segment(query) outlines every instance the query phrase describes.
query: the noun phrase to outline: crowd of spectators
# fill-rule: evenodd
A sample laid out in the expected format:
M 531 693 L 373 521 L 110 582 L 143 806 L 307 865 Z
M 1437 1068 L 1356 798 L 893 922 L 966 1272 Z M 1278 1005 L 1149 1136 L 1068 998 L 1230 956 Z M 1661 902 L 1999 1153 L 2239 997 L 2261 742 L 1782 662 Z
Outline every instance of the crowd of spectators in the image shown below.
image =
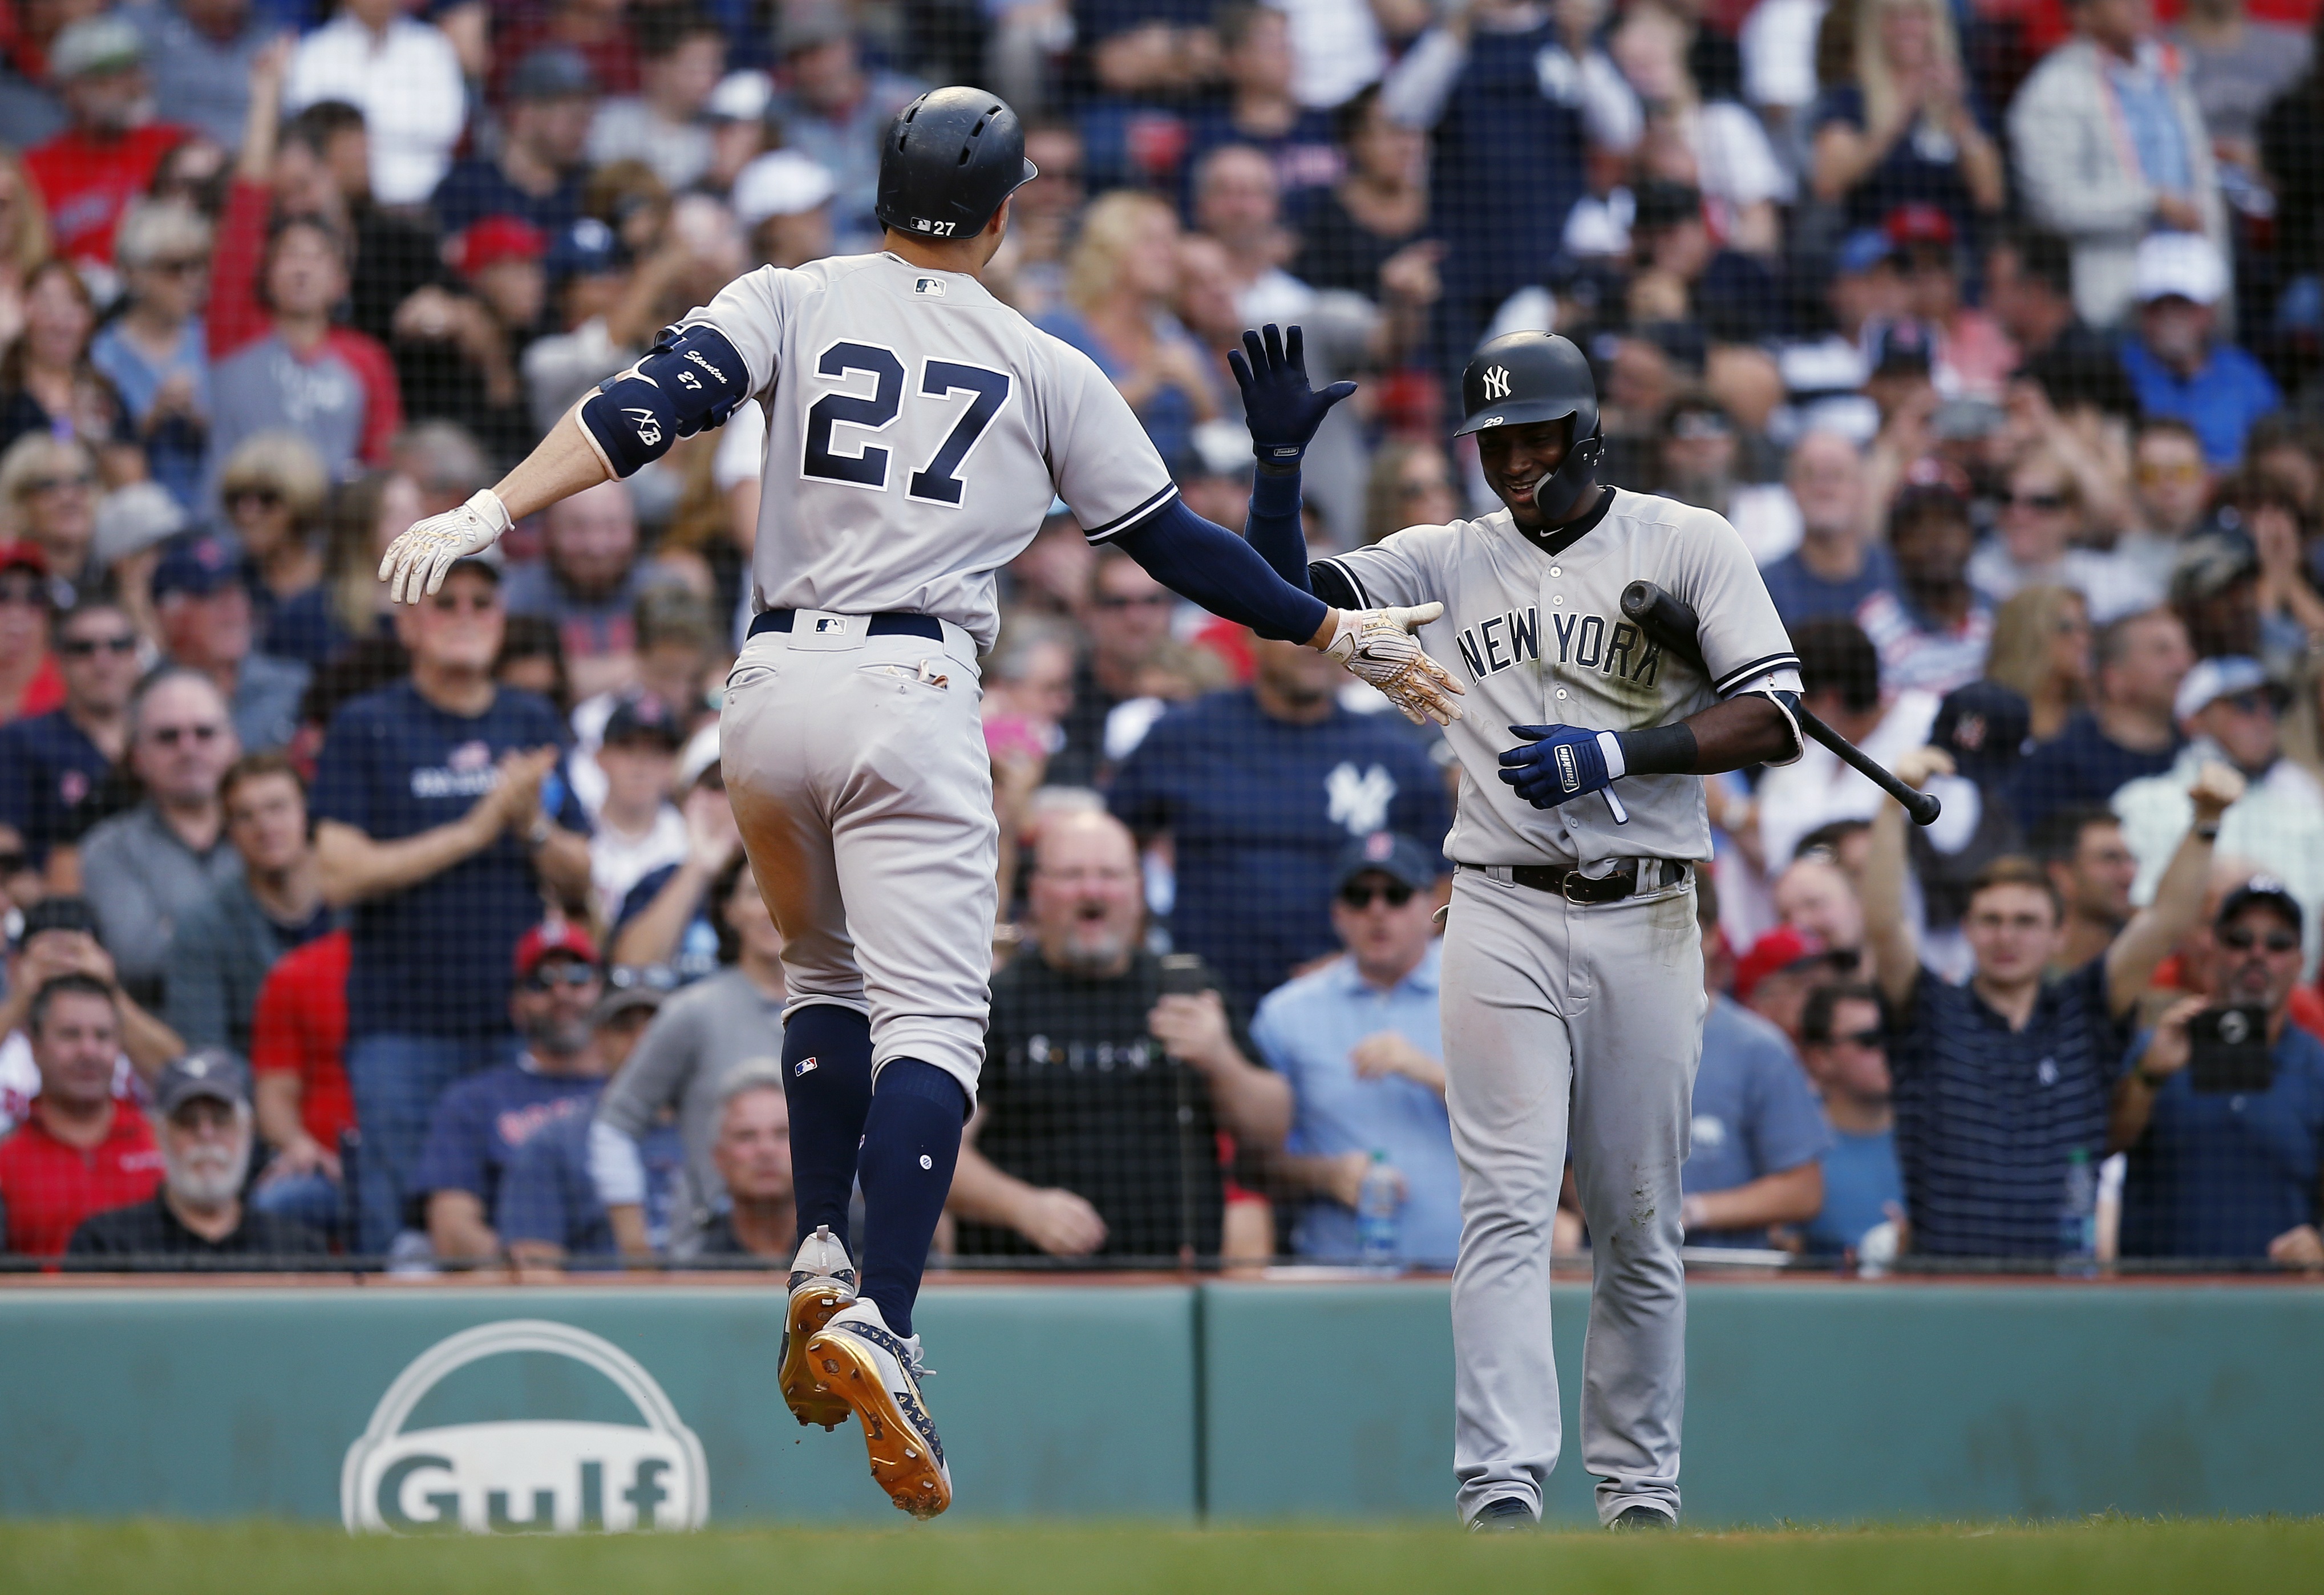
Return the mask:
M 2324 77 L 2311 1 L 1718 0 L 1079 0 L 1001 5 L 661 0 L 64 0 L 0 10 L 0 1249 L 18 1257 L 357 1257 L 558 1268 L 783 1253 L 791 1201 L 779 1056 L 782 943 L 741 853 L 717 758 L 720 685 L 747 618 L 765 421 L 754 405 L 634 476 L 562 502 L 399 613 L 372 576 L 387 539 L 492 482 L 578 398 L 740 272 L 870 248 L 881 131 L 923 86 L 983 81 L 1017 105 L 1036 164 L 989 285 L 1118 384 L 1202 514 L 1240 526 L 1252 463 L 1224 353 L 1257 322 L 1300 323 L 1316 381 L 1360 381 L 1307 457 L 1305 526 L 1319 553 L 1492 509 L 1470 447 L 1446 447 L 1448 380 L 1486 335 L 1548 327 L 1579 340 L 1600 373 L 1609 480 L 1723 512 L 1761 565 L 1819 715 L 1945 801 L 1925 833 L 1830 753 L 1706 782 L 1714 855 L 1699 873 L 1709 1001 L 1685 1220 L 1702 1248 L 1849 1261 L 2126 1257 L 2313 1264 L 2324 1115 Z M 1452 784 L 1443 751 L 1326 660 L 1195 613 L 1118 551 L 1091 550 L 1060 506 L 1002 577 L 1007 622 L 983 680 L 1003 872 L 988 1065 L 942 1246 L 959 1258 L 1450 1259 L 1459 1228 L 1434 981 Z

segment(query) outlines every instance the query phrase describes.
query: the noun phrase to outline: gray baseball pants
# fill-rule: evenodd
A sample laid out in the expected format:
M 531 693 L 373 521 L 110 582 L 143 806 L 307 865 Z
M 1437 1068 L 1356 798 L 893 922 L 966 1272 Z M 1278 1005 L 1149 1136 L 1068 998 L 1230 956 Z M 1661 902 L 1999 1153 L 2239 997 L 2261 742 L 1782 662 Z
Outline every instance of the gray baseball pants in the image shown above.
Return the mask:
M 1692 880 L 1614 903 L 1587 907 L 1466 867 L 1457 873 L 1443 947 L 1441 999 L 1452 1132 L 1462 1171 L 1462 1234 L 1451 1298 L 1456 1366 L 1455 1502 L 1464 1521 L 1494 1498 L 1517 1497 L 1537 1513 L 1561 1445 L 1561 1414 L 1550 1333 L 1550 1242 L 1569 1140 L 1593 1249 L 1593 1290 L 1584 1357 L 1581 1434 L 1584 1465 L 1595 1475 L 1601 1523 L 1642 1502 L 1676 1517 L 1684 1369 L 1682 1178 L 1706 1004 Z
M 911 635 L 868 635 L 867 617 L 798 610 L 792 631 L 751 637 L 729 675 L 721 719 L 721 759 L 726 787 L 755 878 L 784 940 L 785 1015 L 813 1003 L 834 1003 L 868 1015 L 875 1074 L 892 1056 L 912 1056 L 946 1070 L 973 1102 L 983 1055 L 997 887 L 998 830 L 979 709 L 981 687 L 973 641 L 962 627 L 944 622 L 944 642 Z

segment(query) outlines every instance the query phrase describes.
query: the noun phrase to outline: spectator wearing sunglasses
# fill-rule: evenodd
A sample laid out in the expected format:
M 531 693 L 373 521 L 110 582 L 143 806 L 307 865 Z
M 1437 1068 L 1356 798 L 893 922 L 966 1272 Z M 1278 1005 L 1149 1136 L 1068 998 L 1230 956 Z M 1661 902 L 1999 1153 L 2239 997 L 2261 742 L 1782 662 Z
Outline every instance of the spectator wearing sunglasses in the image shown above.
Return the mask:
M 61 706 L 0 726 L 0 819 L 18 831 L 30 868 L 44 871 L 52 850 L 73 838 L 75 807 L 104 785 L 128 747 L 128 704 L 139 673 L 139 638 L 123 608 L 101 599 L 78 604 L 54 620 L 52 646 L 64 691 Z M 8 603 L 7 587 L 26 578 L 22 564 L 9 565 L 0 544 L 0 607 Z
M 227 458 L 221 474 L 218 493 L 226 522 L 247 563 L 250 595 L 267 653 L 296 659 L 312 626 L 302 611 L 286 618 L 283 608 L 300 595 L 318 587 L 326 576 L 323 524 L 332 484 L 322 460 L 307 440 L 294 432 L 262 432 L 247 439 Z
M 1828 984 L 1811 992 L 1801 1020 L 1800 1062 L 1820 1095 L 1832 1138 L 1821 1159 L 1823 1205 L 1801 1231 L 1807 1252 L 1818 1256 L 1841 1256 L 1860 1252 L 1867 1233 L 1904 1215 L 1904 1190 L 1896 1157 L 1886 1031 L 1877 992 L 1867 984 Z
M 2135 1051 L 2114 1094 L 2108 1148 L 2128 1153 L 2119 1232 L 2120 1256 L 2267 1259 L 2285 1268 L 2324 1268 L 2324 1238 L 2319 1231 L 2319 1172 L 2324 1172 L 2324 1044 L 2289 1020 L 2301 965 L 2304 911 L 2281 881 L 2260 875 L 2227 894 L 2213 926 L 2209 995 L 2186 998 L 2165 1011 Z M 2233 1040 L 2239 1010 L 2263 1011 L 2266 1063 L 2257 1076 L 2227 1081 L 2193 1061 L 2192 1027 L 2211 1010 L 2219 1040 Z
M 511 950 L 539 919 L 544 890 L 573 902 L 587 890 L 586 818 L 558 770 L 564 724 L 545 698 L 496 684 L 493 672 L 506 627 L 495 567 L 484 559 L 457 561 L 437 593 L 396 613 L 396 635 L 410 656 L 409 676 L 344 703 L 332 717 L 318 759 L 312 803 L 325 897 L 353 908 L 346 1071 L 364 1139 L 356 1175 L 359 1252 L 387 1253 L 422 1188 L 414 1183 L 431 1108 L 450 1085 L 511 1056 L 505 971 Z
M 2085 533 L 2089 495 L 2069 461 L 2046 447 L 2037 447 L 2020 456 L 2008 472 L 2000 505 L 1997 536 L 1978 549 L 1968 566 L 1969 579 L 1978 593 L 1997 606 L 2031 585 L 2057 585 L 2082 592 L 2092 623 L 2100 624 L 2154 606 L 2163 596 L 2159 587 L 2130 557 L 2072 545 Z
M 0 516 L 9 536 L 33 543 L 45 558 L 49 576 L 78 596 L 93 596 L 104 585 L 106 574 L 97 557 L 96 458 L 81 442 L 40 430 L 16 439 L 0 457 Z
M 312 672 L 304 664 L 263 653 L 255 648 L 254 605 L 241 552 L 222 535 L 202 531 L 165 545 L 149 585 L 165 654 L 172 664 L 204 673 L 227 699 L 238 739 L 252 752 L 287 746 L 300 728 L 299 708 Z
M 1343 1264 L 1360 1259 L 1356 1204 L 1375 1153 L 1382 1153 L 1403 1187 L 1397 1234 L 1399 1261 L 1418 1267 L 1449 1267 L 1457 1254 L 1460 1230 L 1459 1171 L 1451 1139 L 1439 1018 L 1440 945 L 1434 933 L 1435 862 L 1410 838 L 1381 831 L 1350 844 L 1339 861 L 1330 916 L 1344 954 L 1269 993 L 1260 1003 L 1251 1030 L 1265 1064 L 1290 1083 L 1295 1116 L 1282 1161 L 1285 1181 L 1303 1199 L 1290 1231 L 1291 1250 L 1302 1258 Z
M 198 671 L 171 665 L 141 682 L 129 705 L 128 765 L 146 796 L 136 806 L 103 822 L 88 833 L 79 848 L 83 884 L 124 989 L 143 1008 L 161 1009 L 168 951 L 178 921 L 202 905 L 218 886 L 240 873 L 242 862 L 226 838 L 219 783 L 241 750 L 226 703 L 211 678 Z
M 50 614 L 53 592 L 47 579 L 47 561 L 38 546 L 26 540 L 0 541 L 0 724 L 52 711 L 63 702 L 64 691 L 60 671 L 50 650 Z
M 181 201 L 140 201 L 128 209 L 115 239 L 115 258 L 126 290 L 127 309 L 100 329 L 90 346 L 89 361 L 118 391 L 143 444 L 151 475 L 189 510 L 197 503 L 208 440 L 210 401 L 206 335 L 200 313 L 208 290 L 211 243 L 211 226 L 193 207 Z
M 418 1170 L 418 1186 L 427 1193 L 428 1233 L 436 1257 L 453 1259 L 488 1259 L 501 1255 L 502 1242 L 492 1223 L 501 1186 L 521 1147 L 566 1118 L 589 1115 L 603 1087 L 608 1063 L 591 1019 L 604 992 L 596 947 L 579 926 L 552 918 L 530 928 L 517 943 L 508 1013 L 523 1043 L 518 1058 L 460 1082 L 444 1093 L 430 1117 Z
M 2222 855 L 2248 859 L 2277 879 L 2303 910 L 2309 929 L 2305 967 L 2312 973 L 2317 962 L 2316 917 L 2324 908 L 2324 791 L 2312 776 L 2282 753 L 2280 718 L 2284 695 L 2254 659 L 2232 657 L 2201 659 L 2182 678 L 2174 707 L 2176 719 L 2190 741 L 2168 771 L 2126 784 L 2115 796 L 2113 808 L 2122 818 L 2123 837 L 2140 862 L 2133 900 L 2144 902 L 2154 894 L 2166 860 L 2192 814 L 2187 791 L 2194 772 L 2209 761 L 2233 764 L 2247 783 L 2245 796 L 2220 820 L 2218 845 Z

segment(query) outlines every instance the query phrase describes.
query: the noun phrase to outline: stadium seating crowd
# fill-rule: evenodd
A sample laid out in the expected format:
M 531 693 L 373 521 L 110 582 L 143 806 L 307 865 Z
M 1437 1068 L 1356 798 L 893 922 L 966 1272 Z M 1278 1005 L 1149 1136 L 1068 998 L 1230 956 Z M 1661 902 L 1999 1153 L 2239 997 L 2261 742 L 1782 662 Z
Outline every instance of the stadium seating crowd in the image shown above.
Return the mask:
M 1762 565 L 1822 718 L 1944 798 L 1924 833 L 1829 754 L 1705 781 L 1716 855 L 1700 874 L 1710 1014 L 1685 1186 L 1693 1254 L 1802 1267 L 2324 1268 L 2324 69 L 2310 1 L 1863 0 L 14 0 L 0 10 L 0 1243 L 13 1268 L 778 1264 L 790 1245 L 779 936 L 742 857 L 717 764 L 717 701 L 745 622 L 765 427 L 756 409 L 525 523 L 418 609 L 392 613 L 373 573 L 387 539 L 496 480 L 576 400 L 739 272 L 871 248 L 880 134 L 923 86 L 980 81 L 1017 106 L 1037 164 L 989 284 L 1116 382 L 1201 514 L 1240 527 L 1253 464 L 1223 355 L 1248 326 L 1300 323 L 1315 379 L 1360 381 L 1306 460 L 1308 538 L 1324 551 L 1493 509 L 1471 448 L 1449 447 L 1451 380 L 1481 337 L 1532 327 L 1574 337 L 1600 373 L 1610 481 L 1722 512 Z M 983 707 L 1003 843 L 991 1051 L 941 1250 L 1009 1265 L 1448 1264 L 1458 1233 L 1431 924 L 1455 779 L 1441 748 L 1329 661 L 1200 614 L 1118 551 L 1091 550 L 1060 504 L 1010 568 Z

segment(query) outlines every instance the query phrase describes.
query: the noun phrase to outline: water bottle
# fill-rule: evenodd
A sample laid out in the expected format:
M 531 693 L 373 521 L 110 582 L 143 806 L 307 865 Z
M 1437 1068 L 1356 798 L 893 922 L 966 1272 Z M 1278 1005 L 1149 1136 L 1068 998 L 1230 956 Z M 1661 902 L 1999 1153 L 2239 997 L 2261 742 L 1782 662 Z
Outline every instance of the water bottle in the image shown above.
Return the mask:
M 1399 1271 L 1399 1214 L 1403 1198 L 1397 1175 L 1388 1163 L 1385 1150 L 1375 1149 L 1360 1187 L 1357 1206 L 1358 1240 L 1362 1264 L 1368 1272 L 1392 1275 Z
M 2098 1176 L 2086 1148 L 2076 1147 L 2070 1150 L 2060 1222 L 2060 1274 L 2070 1277 L 2089 1277 L 2096 1275 Z

